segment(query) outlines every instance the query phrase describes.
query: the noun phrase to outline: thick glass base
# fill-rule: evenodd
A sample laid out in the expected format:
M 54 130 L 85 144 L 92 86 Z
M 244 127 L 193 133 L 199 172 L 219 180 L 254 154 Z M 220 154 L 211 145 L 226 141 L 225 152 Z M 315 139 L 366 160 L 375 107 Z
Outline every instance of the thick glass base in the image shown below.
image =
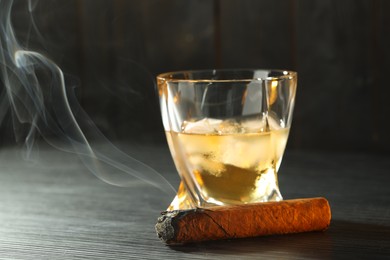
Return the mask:
M 279 189 L 276 184 L 269 184 L 266 188 L 266 192 L 254 200 L 246 202 L 228 201 L 220 202 L 222 201 L 216 201 L 212 199 L 204 200 L 199 200 L 199 201 L 192 197 L 185 187 L 184 183 L 181 181 L 177 194 L 167 209 L 168 211 L 177 210 L 184 210 L 198 208 L 204 208 L 217 206 L 230 205 L 244 204 L 260 202 L 279 201 L 283 200 Z

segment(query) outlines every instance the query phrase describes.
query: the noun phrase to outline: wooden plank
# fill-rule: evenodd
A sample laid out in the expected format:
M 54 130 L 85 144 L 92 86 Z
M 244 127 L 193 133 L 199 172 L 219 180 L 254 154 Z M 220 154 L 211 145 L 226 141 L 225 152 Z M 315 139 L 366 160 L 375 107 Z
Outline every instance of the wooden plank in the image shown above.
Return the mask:
M 77 31 L 79 26 L 78 21 L 78 14 L 75 12 L 78 1 L 73 0 L 64 2 L 57 0 L 51 1 L 37 1 L 32 3 L 30 7 L 28 2 L 22 1 L 14 1 L 13 7 L 11 12 L 12 22 L 17 38 L 22 47 L 26 48 L 27 50 L 39 52 L 63 68 L 65 73 L 72 74 L 79 74 L 80 70 L 78 59 L 78 54 L 80 40 Z
M 297 69 L 299 74 L 297 101 L 289 144 L 290 148 L 323 149 L 352 149 L 382 151 L 389 151 L 390 142 L 388 116 L 390 109 L 387 100 L 389 89 L 386 85 L 386 73 L 390 65 L 388 46 L 389 42 L 389 19 L 386 14 L 390 8 L 388 1 L 380 0 L 348 0 L 344 1 L 294 0 L 287 1 L 255 0 L 229 0 L 221 1 L 193 0 L 184 2 L 179 0 L 138 1 L 113 0 L 57 1 L 38 1 L 33 15 L 46 43 L 41 45 L 37 36 L 29 37 L 28 30 L 31 25 L 27 16 L 26 3 L 15 1 L 13 21 L 19 38 L 24 41 L 31 37 L 29 46 L 46 54 L 61 66 L 65 72 L 73 76 L 72 85 L 79 80 L 81 87 L 77 90 L 83 106 L 101 130 L 112 139 L 126 139 L 146 132 L 148 138 L 156 136 L 156 140 L 163 140 L 158 106 L 154 91 L 153 79 L 156 73 L 172 70 L 212 68 L 216 66 L 225 67 L 252 67 Z
M 238 68 L 242 67 L 249 68 L 263 68 L 286 69 L 291 69 L 292 65 L 290 22 L 289 2 L 285 1 L 250 0 L 248 1 L 229 0 L 225 1 L 221 1 L 221 25 L 222 67 Z
M 112 98 L 111 86 L 110 81 L 113 77 L 115 65 L 112 64 L 113 50 L 113 31 L 111 26 L 114 16 L 113 5 L 108 3 L 108 1 L 79 1 L 78 8 L 72 11 L 78 12 L 79 17 L 80 35 L 81 39 L 80 44 L 81 52 L 80 61 L 84 69 L 83 74 L 79 75 L 81 82 L 81 102 L 83 107 L 95 123 L 104 134 L 110 137 L 113 133 L 110 128 L 107 118 L 110 107 L 110 101 Z
M 370 1 L 312 1 L 300 0 L 298 4 L 298 20 L 297 24 L 298 40 L 298 69 L 300 73 L 296 116 L 299 121 L 300 129 L 303 134 L 302 147 L 318 149 L 369 149 L 371 142 L 371 114 L 376 112 L 370 107 L 370 79 L 369 56 L 371 28 L 370 21 Z
M 390 152 L 390 124 L 389 120 L 390 110 L 390 104 L 387 99 L 390 95 L 390 89 L 387 84 L 388 70 L 390 67 L 390 52 L 388 47 L 390 43 L 390 20 L 387 14 L 390 9 L 390 3 L 387 1 L 372 0 L 372 26 L 373 26 L 371 38 L 371 63 L 372 72 L 371 104 L 373 107 L 374 112 L 372 115 L 372 132 L 373 150 L 377 151 L 386 152 Z
M 156 137 L 159 141 L 164 140 L 157 97 L 155 92 L 154 79 L 156 73 L 174 70 L 197 69 L 212 67 L 214 61 L 212 35 L 212 4 L 207 1 L 117 1 L 83 1 L 83 14 L 85 61 L 86 72 L 84 77 L 85 87 L 85 97 L 83 103 L 90 114 L 107 135 L 115 139 L 135 139 L 130 136 L 150 138 Z
M 212 1 L 198 0 L 193 0 L 184 2 L 179 0 L 162 0 L 158 1 L 142 1 L 141 7 L 142 13 L 148 14 L 142 17 L 142 29 L 145 39 L 145 48 L 147 60 L 152 72 L 163 72 L 175 70 L 196 69 L 203 69 L 212 68 L 214 64 L 213 35 L 213 5 Z M 132 7 L 137 6 L 134 3 Z

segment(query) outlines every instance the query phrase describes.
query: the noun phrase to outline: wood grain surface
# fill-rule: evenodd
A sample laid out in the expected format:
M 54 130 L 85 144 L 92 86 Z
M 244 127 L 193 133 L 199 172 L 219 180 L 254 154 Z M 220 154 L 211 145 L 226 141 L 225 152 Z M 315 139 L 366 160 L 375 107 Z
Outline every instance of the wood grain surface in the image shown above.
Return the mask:
M 136 180 L 125 188 L 115 187 L 100 181 L 82 165 L 76 156 L 43 147 L 40 151 L 40 159 L 31 162 L 22 160 L 19 151 L 9 148 L 2 148 L 0 154 L 0 259 L 260 259 L 301 259 L 305 258 L 326 259 L 352 259 L 361 258 L 374 259 L 387 258 L 390 253 L 390 189 L 388 188 L 390 163 L 388 156 L 353 153 L 298 152 L 287 151 L 286 155 L 279 174 L 281 190 L 285 198 L 294 198 L 324 196 L 330 201 L 333 218 L 329 230 L 322 232 L 221 241 L 174 247 L 165 246 L 156 236 L 154 228 L 159 212 L 165 209 L 172 198 L 172 192 L 165 193 L 142 182 Z M 155 168 L 176 186 L 178 180 L 167 149 L 162 146 L 130 146 L 121 144 L 122 149 L 132 154 Z

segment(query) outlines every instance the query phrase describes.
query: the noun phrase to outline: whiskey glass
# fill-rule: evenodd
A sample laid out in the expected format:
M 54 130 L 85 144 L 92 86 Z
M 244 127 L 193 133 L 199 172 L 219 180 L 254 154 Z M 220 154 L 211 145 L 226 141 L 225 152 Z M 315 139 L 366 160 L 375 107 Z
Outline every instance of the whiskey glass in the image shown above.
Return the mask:
M 185 209 L 223 205 L 230 205 L 283 200 L 278 185 L 278 172 L 286 145 L 292 120 L 297 82 L 297 73 L 292 71 L 278 70 L 235 69 L 228 70 L 179 71 L 157 75 L 157 81 L 162 119 L 170 151 L 181 180 L 178 193 L 167 210 Z

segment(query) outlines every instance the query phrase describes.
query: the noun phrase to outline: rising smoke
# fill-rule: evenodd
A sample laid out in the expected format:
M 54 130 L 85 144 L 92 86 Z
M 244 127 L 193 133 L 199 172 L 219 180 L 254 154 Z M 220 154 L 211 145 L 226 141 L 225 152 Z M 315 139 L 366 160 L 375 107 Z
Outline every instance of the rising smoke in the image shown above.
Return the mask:
M 118 186 L 130 186 L 135 179 L 139 179 L 164 191 L 169 192 L 173 191 L 172 187 L 161 175 L 151 168 L 122 152 L 106 139 L 78 103 L 73 89 L 65 84 L 63 72 L 55 63 L 41 53 L 30 50 L 24 45 L 20 44 L 15 34 L 11 19 L 11 13 L 13 4 L 13 0 L 0 0 L 0 86 L 1 90 L 0 101 L 0 123 L 3 128 L 6 116 L 11 115 L 14 132 L 14 136 L 19 140 L 23 140 L 28 155 L 34 147 L 34 143 L 38 136 L 42 137 L 47 143 L 56 148 L 68 152 L 77 153 L 87 168 L 103 181 Z M 26 1 L 29 10 L 32 14 L 37 1 Z M 95 141 L 99 145 L 94 145 Z M 93 144 L 90 140 L 94 140 Z

